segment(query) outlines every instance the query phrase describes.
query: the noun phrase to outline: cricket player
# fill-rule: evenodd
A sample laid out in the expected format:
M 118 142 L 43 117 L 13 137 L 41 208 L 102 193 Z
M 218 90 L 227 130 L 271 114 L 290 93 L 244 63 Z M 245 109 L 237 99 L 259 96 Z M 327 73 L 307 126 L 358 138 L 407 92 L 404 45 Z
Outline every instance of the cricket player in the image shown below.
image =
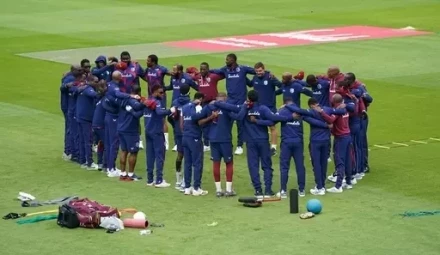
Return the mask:
M 172 102 L 172 107 L 176 108 L 176 112 L 169 117 L 174 119 L 170 122 L 174 124 L 173 125 L 174 138 L 176 143 L 176 147 L 177 155 L 175 163 L 176 169 L 176 179 L 175 188 L 181 190 L 179 191 L 184 192 L 184 183 L 182 177 L 182 162 L 184 155 L 182 141 L 182 131 L 180 125 L 180 114 L 182 111 L 183 106 L 187 104 L 191 101 L 189 95 L 190 88 L 187 84 L 180 86 L 180 96 Z
M 294 104 L 298 106 L 299 108 L 301 105 L 301 94 L 308 95 L 306 96 L 313 97 L 313 93 L 305 87 L 303 85 L 304 82 L 299 81 L 295 79 L 293 79 L 293 75 L 289 72 L 285 72 L 282 76 L 282 87 L 276 93 L 276 94 L 280 94 L 280 92 L 283 96 L 283 101 L 285 101 L 287 97 L 288 98 L 292 98 Z
M 79 66 L 74 66 L 74 70 L 72 70 L 72 76 L 66 77 L 62 86 L 68 90 L 68 112 L 69 134 L 69 138 L 68 138 L 71 150 L 71 160 L 79 163 L 79 140 L 78 125 L 76 117 L 77 90 L 78 87 L 84 85 L 83 69 Z
M 171 90 L 172 92 L 172 102 L 174 102 L 174 100 L 178 99 L 180 95 L 180 87 L 185 84 L 188 85 L 195 90 L 198 91 L 198 84 L 193 80 L 191 76 L 183 71 L 183 67 L 181 64 L 177 64 L 173 66 L 172 74 L 170 80 L 170 84 L 164 88 L 166 91 Z
M 331 131 L 334 137 L 334 146 L 335 162 L 337 174 L 337 178 L 335 186 L 325 191 L 332 193 L 343 193 L 343 187 L 347 189 L 352 189 L 352 170 L 350 166 L 351 162 L 350 147 L 351 143 L 351 139 L 349 125 L 349 114 L 345 110 L 343 115 L 335 115 L 335 113 L 328 115 L 320 106 L 315 106 L 314 109 L 319 112 L 326 122 L 333 125 L 332 129 Z M 341 94 L 334 94 L 333 97 L 333 107 L 339 109 L 345 108 Z M 345 172 L 345 177 L 346 183 L 343 183 L 344 174 Z
M 340 68 L 336 66 L 330 66 L 327 71 L 327 75 L 325 76 L 321 76 L 323 75 L 318 76 L 319 79 L 323 79 L 329 81 L 329 104 L 332 105 L 332 98 L 335 93 L 337 93 L 338 84 L 343 81 L 345 77 L 343 73 L 340 72 Z M 329 153 L 328 161 L 331 162 L 331 158 Z M 332 148 L 331 144 L 330 147 Z M 335 172 L 336 174 L 336 169 Z
M 91 65 L 89 60 L 87 59 L 82 59 L 80 63 L 81 68 L 82 68 L 84 73 L 86 77 L 86 78 L 90 76 L 88 75 L 91 75 Z
M 92 122 L 92 128 L 95 139 L 97 142 L 97 154 L 98 170 L 107 169 L 107 162 L 105 156 L 108 145 L 105 144 L 105 119 L 106 111 L 104 108 L 102 103 L 104 99 L 102 97 L 96 104 Z M 105 83 L 104 85 L 106 88 L 107 86 Z
M 195 93 L 193 102 L 187 104 L 182 108 L 180 121 L 183 135 L 182 139 L 184 155 L 184 174 L 185 188 L 184 193 L 185 195 L 202 196 L 207 195 L 208 191 L 203 190 L 201 187 L 201 182 L 203 171 L 203 147 L 201 126 L 214 119 L 217 117 L 216 111 L 207 118 L 207 112 L 201 105 L 204 95 L 199 92 Z M 193 179 L 193 188 L 191 188 L 191 182 Z
M 215 74 L 224 76 L 226 80 L 226 88 L 227 92 L 228 102 L 229 103 L 237 105 L 242 105 L 246 100 L 247 90 L 246 79 L 247 79 L 246 75 L 249 74 L 256 75 L 254 68 L 247 66 L 237 64 L 237 56 L 232 53 L 226 56 L 225 66 L 219 69 L 211 69 L 210 72 Z M 237 147 L 235 151 L 235 155 L 239 155 L 243 154 L 243 129 L 242 127 L 243 123 L 237 120 L 237 131 L 238 135 L 237 140 Z
M 349 85 L 350 89 L 358 89 L 362 92 L 361 99 L 364 104 L 365 111 L 363 113 L 361 117 L 360 143 L 361 153 L 361 164 L 363 171 L 361 174 L 362 178 L 364 176 L 364 172 L 369 172 L 368 157 L 368 148 L 367 133 L 369 118 L 367 112 L 369 105 L 372 103 L 373 99 L 367 90 L 365 85 L 360 82 L 356 80 L 356 77 L 354 73 L 347 73 L 345 76 L 345 80 Z
M 175 107 L 171 107 L 170 109 L 165 109 L 166 105 L 162 105 L 164 93 L 164 89 L 162 85 L 156 85 L 151 88 L 151 95 L 150 100 L 144 112 L 144 119 L 146 143 L 146 156 L 147 178 L 147 186 L 153 186 L 159 188 L 166 188 L 170 186 L 163 178 L 163 170 L 165 158 L 165 141 L 163 125 L 163 121 L 165 117 L 175 112 Z M 156 164 L 156 180 L 154 180 L 154 170 Z
M 312 189 L 309 190 L 312 195 L 325 195 L 326 191 L 325 186 L 328 162 L 328 156 L 330 152 L 330 141 L 331 135 L 330 130 L 333 125 L 331 124 L 327 124 L 320 114 L 314 108 L 320 106 L 319 102 L 314 96 L 308 100 L 308 104 L 310 108 L 309 112 L 313 115 L 311 116 L 306 116 L 302 117 L 303 121 L 304 121 L 310 124 L 310 151 L 316 186 Z M 342 111 L 340 110 L 335 110 L 331 108 L 326 106 L 322 106 L 323 111 L 329 115 L 333 114 L 334 111 Z
M 62 158 L 65 160 L 70 160 L 72 156 L 72 155 L 69 138 L 69 132 L 70 134 L 69 127 L 68 107 L 69 105 L 68 101 L 69 99 L 69 88 L 66 87 L 66 80 L 70 80 L 73 81 L 74 79 L 73 74 L 72 74 L 75 69 L 75 66 L 71 66 L 70 71 L 64 74 L 63 75 L 61 80 L 60 93 L 60 108 L 63 114 L 64 118 L 64 147 L 63 154 Z
M 87 82 L 85 86 L 78 90 L 77 104 L 76 109 L 76 118 L 79 124 L 80 155 L 82 155 L 85 157 L 80 157 L 80 163 L 88 170 L 98 170 L 98 165 L 93 162 L 92 151 L 92 126 L 93 116 L 95 109 L 95 100 L 100 98 L 102 94 L 100 94 L 95 91 L 96 83 L 91 82 Z
M 137 176 L 134 172 L 137 160 L 137 156 L 139 149 L 139 134 L 138 136 L 140 122 L 139 120 L 144 114 L 145 105 L 141 103 L 136 99 L 134 99 L 136 95 L 141 96 L 141 89 L 140 85 L 136 84 L 132 86 L 131 95 L 135 96 L 122 100 L 120 106 L 121 108 L 118 117 L 117 129 L 120 143 L 121 154 L 120 152 L 120 167 L 121 171 L 120 178 L 121 181 L 137 181 L 143 178 Z M 127 157 L 128 159 L 128 174 L 126 169 Z
M 268 71 L 265 70 L 265 65 L 261 62 L 259 62 L 254 65 L 254 67 L 256 74 L 251 80 L 250 85 L 253 89 L 257 91 L 259 95 L 259 103 L 268 107 L 273 113 L 277 112 L 276 105 L 276 95 L 275 93 L 277 89 L 281 88 L 282 84 L 275 76 Z M 276 155 L 278 134 L 275 126 L 270 127 L 271 139 L 271 150 L 272 156 Z
M 224 79 L 224 76 L 209 72 L 209 65 L 206 61 L 200 64 L 200 72 L 197 72 L 197 68 L 191 68 L 187 69 L 187 73 L 191 74 L 194 81 L 196 81 L 198 85 L 199 91 L 204 94 L 204 101 L 202 102 L 202 106 L 208 105 L 212 101 L 217 97 L 218 93 L 218 82 Z M 210 125 L 204 125 L 202 128 L 203 139 L 204 147 L 204 151 L 209 151 L 210 149 L 209 133 Z
M 360 174 L 363 173 L 363 169 L 361 165 L 361 158 L 362 154 L 360 140 L 361 124 L 361 120 L 362 112 L 360 106 L 360 97 L 362 93 L 359 89 L 354 89 L 350 91 L 356 97 L 352 98 L 344 95 L 344 104 L 346 104 L 346 108 L 349 113 L 349 125 L 352 142 L 352 160 L 353 164 L 352 173 L 353 178 L 357 180 L 361 180 L 363 176 Z
M 157 85 L 161 86 L 163 89 L 165 86 L 164 81 L 165 75 L 172 75 L 167 68 L 158 64 L 159 58 L 154 54 L 148 56 L 146 61 L 147 67 L 144 72 L 143 79 L 147 82 L 148 86 L 148 96 L 152 96 L 152 88 Z M 164 118 L 163 123 L 165 142 L 165 150 L 169 150 L 169 143 L 168 126 Z M 167 104 L 167 99 L 166 94 L 163 94 L 161 104 L 165 108 Z
M 192 88 L 197 91 L 198 91 L 198 86 L 196 82 L 194 81 L 190 75 L 184 72 L 183 67 L 181 64 L 177 64 L 173 66 L 172 73 L 170 80 L 170 84 L 167 86 L 165 86 L 165 91 L 172 91 L 172 98 L 171 102 L 172 104 L 175 100 L 179 98 L 180 94 L 180 87 L 185 84 L 189 85 Z M 174 144 L 177 145 L 176 137 L 174 137 Z M 174 126 L 174 123 L 169 123 L 173 126 Z
M 105 127 L 105 145 L 107 145 L 106 153 L 105 157 L 107 162 L 107 177 L 120 177 L 120 171 L 116 167 L 115 162 L 118 155 L 119 145 L 119 139 L 117 131 L 117 122 L 121 100 L 127 99 L 130 97 L 139 98 L 139 96 L 131 95 L 121 91 L 119 88 L 123 86 L 122 81 L 122 73 L 119 71 L 114 71 L 112 74 L 112 81 L 108 83 L 107 91 L 103 100 L 102 105 L 106 112 L 104 125 Z
M 108 66 L 106 57 L 101 55 L 100 57 L 99 55 L 95 61 L 96 66 L 92 68 L 91 73 L 92 75 L 97 76 L 99 80 L 103 80 L 107 82 L 110 82 L 112 78 L 111 79 L 111 75 L 114 70 L 114 66 L 116 65 L 117 61 L 112 61 Z
M 334 94 L 335 94 L 338 87 L 338 84 L 345 79 L 345 75 L 344 74 L 340 72 L 340 68 L 336 66 L 330 66 L 327 71 L 327 76 L 318 76 L 318 78 L 324 79 L 328 80 L 330 84 L 329 87 L 329 100 L 330 106 L 332 103 L 332 99 Z
M 361 118 L 365 111 L 365 106 L 363 100 L 361 100 L 362 92 L 358 89 L 351 89 L 349 83 L 345 79 L 340 85 L 337 90 L 338 93 L 343 96 L 344 102 L 346 108 L 349 113 L 349 124 L 352 141 L 351 151 L 352 159 L 352 184 L 356 184 L 357 180 L 361 180 L 363 176 L 363 169 L 361 161 L 362 161 L 362 150 L 360 142 L 360 138 L 361 126 L 360 122 Z
M 220 92 L 216 98 L 216 102 L 212 101 L 206 106 L 210 116 L 213 111 L 217 117 L 210 122 L 209 139 L 211 142 L 211 159 L 213 163 L 213 173 L 215 184 L 217 197 L 222 197 L 224 196 L 229 197 L 236 196 L 236 194 L 232 187 L 234 167 L 233 166 L 233 156 L 232 133 L 232 126 L 234 121 L 241 120 L 239 111 L 242 111 L 241 115 L 244 116 L 246 109 L 243 107 L 238 107 L 235 105 L 226 103 L 227 99 L 226 93 Z M 222 190 L 220 168 L 222 158 L 226 166 L 226 183 L 225 192 Z
M 307 110 L 302 109 L 295 105 L 292 98 L 286 97 L 284 102 L 285 104 L 276 114 L 287 119 L 281 121 L 281 135 L 280 170 L 281 191 L 277 193 L 277 197 L 287 198 L 287 189 L 288 177 L 290 169 L 290 164 L 292 157 L 294 160 L 297 176 L 298 190 L 298 194 L 301 198 L 305 196 L 305 178 L 304 153 L 303 130 L 302 120 L 301 120 L 300 116 L 312 116 Z
M 330 94 L 329 88 L 330 90 L 330 82 L 327 80 L 320 78 L 318 78 L 314 75 L 308 75 L 306 79 L 306 84 L 312 88 L 313 98 L 314 98 L 318 101 L 320 106 L 323 107 L 330 107 L 329 92 Z
M 255 192 L 255 196 L 259 198 L 263 197 L 262 187 L 260 180 L 259 167 L 261 163 L 264 174 L 265 191 L 264 196 L 273 196 L 272 185 L 273 172 L 268 132 L 268 127 L 275 125 L 274 121 L 266 119 L 267 116 L 274 115 L 267 106 L 261 105 L 257 102 L 259 102 L 258 92 L 254 90 L 250 90 L 247 95 L 248 99 L 245 103 L 246 111 L 244 111 L 244 115 L 240 115 L 240 118 L 243 118 L 244 132 L 244 139 L 247 145 L 247 159 L 250 176 Z
M 143 77 L 144 77 L 144 71 L 140 64 L 131 60 L 131 56 L 129 52 L 125 51 L 123 51 L 120 55 L 120 61 L 126 63 L 127 67 L 123 70 L 118 70 L 121 72 L 122 76 L 122 86 L 120 86 L 120 90 L 128 94 L 131 94 L 131 90 L 134 85 L 139 85 L 140 83 L 139 79 Z M 139 129 L 139 148 L 143 150 L 143 144 L 141 136 L 141 129 Z

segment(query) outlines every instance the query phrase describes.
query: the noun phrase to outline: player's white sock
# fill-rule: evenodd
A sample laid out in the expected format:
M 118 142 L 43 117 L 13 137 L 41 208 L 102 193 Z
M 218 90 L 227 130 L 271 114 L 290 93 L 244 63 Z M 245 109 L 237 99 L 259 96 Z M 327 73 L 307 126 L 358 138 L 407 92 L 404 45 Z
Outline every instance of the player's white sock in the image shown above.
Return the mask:
M 168 133 L 164 133 L 165 143 L 165 147 L 167 151 L 169 147 L 169 134 Z
M 271 147 L 272 148 L 276 150 L 277 149 L 277 145 L 276 144 L 272 144 Z
M 181 177 L 181 172 L 176 172 L 176 183 L 181 183 L 182 182 Z
M 232 192 L 232 182 L 226 182 L 226 191 L 228 192 Z
M 221 182 L 215 182 L 216 190 L 218 192 L 222 191 L 221 184 Z
M 131 177 L 135 174 L 132 172 L 128 172 L 128 176 Z
M 127 172 L 123 171 L 125 172 L 121 172 L 120 175 L 123 176 L 127 176 Z

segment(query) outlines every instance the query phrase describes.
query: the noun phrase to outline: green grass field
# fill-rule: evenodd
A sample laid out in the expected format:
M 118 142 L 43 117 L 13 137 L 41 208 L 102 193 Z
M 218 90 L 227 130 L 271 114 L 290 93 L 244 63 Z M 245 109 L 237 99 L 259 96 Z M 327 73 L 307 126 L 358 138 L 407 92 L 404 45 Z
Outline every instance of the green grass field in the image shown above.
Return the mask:
M 23 209 L 14 199 L 19 191 L 26 191 L 44 200 L 66 195 L 86 197 L 121 208 L 134 207 L 145 212 L 152 221 L 166 224 L 149 236 L 140 236 L 139 231 L 130 229 L 111 235 L 102 230 L 77 229 L 71 230 L 62 229 L 53 221 L 22 225 L 9 221 L 0 221 L 1 255 L 53 254 L 62 252 L 84 254 L 306 254 L 439 254 L 440 216 L 403 219 L 396 215 L 408 210 L 440 210 L 439 142 L 428 138 L 439 138 L 440 78 L 440 3 L 435 0 L 301 1 L 275 0 L 271 2 L 260 0 L 247 1 L 129 0 L 113 1 L 19 0 L 2 2 L 0 12 L 0 47 L 2 86 L 0 97 L 0 136 L 1 174 L 0 213 L 37 211 L 43 208 Z M 434 33 L 426 36 L 338 43 L 238 52 L 239 63 L 251 65 L 262 60 L 270 70 L 280 76 L 281 72 L 303 70 L 307 73 L 324 73 L 329 65 L 339 65 L 343 71 L 353 71 L 366 84 L 375 101 L 370 110 L 369 143 L 385 145 L 394 142 L 410 144 L 389 149 L 371 147 L 370 158 L 371 173 L 351 191 L 320 198 L 324 207 L 323 213 L 314 219 L 304 221 L 289 213 L 287 201 L 268 204 L 258 209 L 245 209 L 234 199 L 217 199 L 211 194 L 205 197 L 186 197 L 172 188 L 166 190 L 147 188 L 144 182 L 122 183 L 97 172 L 86 172 L 77 165 L 62 160 L 63 119 L 59 106 L 59 84 L 62 73 L 68 71 L 69 65 L 17 56 L 21 53 L 92 47 L 148 43 L 212 37 L 288 31 L 348 25 L 365 25 L 398 28 L 409 26 Z M 160 59 L 160 63 L 168 67 L 178 62 L 186 66 L 206 61 L 214 67 L 223 65 L 225 53 Z M 245 155 L 235 157 L 235 188 L 240 195 L 252 194 Z M 209 155 L 205 153 L 204 188 L 214 193 Z M 165 178 L 174 183 L 174 152 L 167 153 Z M 312 170 L 306 154 L 307 190 L 313 186 Z M 279 188 L 278 158 L 274 158 L 274 190 Z M 144 175 L 145 155 L 141 152 L 136 171 Z M 296 186 L 295 170 L 292 164 L 290 187 Z M 305 211 L 305 202 L 313 196 L 308 195 L 300 200 L 301 210 Z M 417 144 L 409 140 L 424 140 L 428 144 Z M 214 228 L 206 225 L 214 221 L 219 223 Z M 93 61 L 99 53 L 87 57 Z M 137 59 L 144 67 L 145 59 Z M 57 207 L 47 205 L 46 210 Z

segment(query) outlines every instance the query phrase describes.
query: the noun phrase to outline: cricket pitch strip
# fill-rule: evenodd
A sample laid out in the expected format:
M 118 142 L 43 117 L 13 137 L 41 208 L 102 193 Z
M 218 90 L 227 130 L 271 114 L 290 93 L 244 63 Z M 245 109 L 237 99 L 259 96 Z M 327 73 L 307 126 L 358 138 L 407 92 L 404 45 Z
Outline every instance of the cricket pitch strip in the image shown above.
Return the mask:
M 111 56 L 117 56 L 123 51 L 128 51 L 137 59 L 146 59 L 149 54 L 156 54 L 162 58 L 179 57 L 214 53 L 231 52 L 294 46 L 341 42 L 400 37 L 415 36 L 431 34 L 430 32 L 418 31 L 411 29 L 397 29 L 366 26 L 347 26 L 341 27 L 270 33 L 203 39 L 144 44 L 125 45 L 101 47 L 83 48 L 40 52 L 24 53 L 18 55 L 31 58 L 67 64 L 79 63 L 85 56 L 96 56 L 100 55 Z

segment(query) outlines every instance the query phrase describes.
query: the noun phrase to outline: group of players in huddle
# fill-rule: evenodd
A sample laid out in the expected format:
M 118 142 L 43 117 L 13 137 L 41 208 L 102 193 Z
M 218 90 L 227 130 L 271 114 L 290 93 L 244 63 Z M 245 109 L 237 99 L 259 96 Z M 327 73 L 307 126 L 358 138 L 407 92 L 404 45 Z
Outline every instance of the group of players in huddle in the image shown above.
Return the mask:
M 141 133 L 140 119 L 144 116 L 147 186 L 162 188 L 171 186 L 163 178 L 165 153 L 168 148 L 168 123 L 173 128 L 176 157 L 175 163 L 176 179 L 175 188 L 187 195 L 199 196 L 209 194 L 201 186 L 204 152 L 210 150 L 217 197 L 236 195 L 232 185 L 234 168 L 233 160 L 232 125 L 237 124 L 237 143 L 235 155 L 243 154 L 243 144 L 246 143 L 246 154 L 250 177 L 257 197 L 274 196 L 287 197 L 287 185 L 291 159 L 294 160 L 297 176 L 299 196 L 305 196 L 305 179 L 303 122 L 310 124 L 310 140 L 307 146 L 310 152 L 316 186 L 309 191 L 314 195 L 324 195 L 328 192 L 341 193 L 363 178 L 369 169 L 367 135 L 368 119 L 367 110 L 372 100 L 364 84 L 358 81 L 353 73 L 342 74 L 338 67 L 330 67 L 325 76 L 308 75 L 305 80 L 303 71 L 294 76 L 290 73 L 283 73 L 281 82 L 260 62 L 251 67 L 237 64 L 236 54 L 227 54 L 225 67 L 211 70 L 207 62 L 202 63 L 199 69 L 192 67 L 185 69 L 178 63 L 170 70 L 158 64 L 158 56 L 148 55 L 146 70 L 132 60 L 129 52 L 122 52 L 120 58 L 99 56 L 95 61 L 96 66 L 92 68 L 90 61 L 84 58 L 78 66 L 72 66 L 70 72 L 64 74 L 61 83 L 61 108 L 65 117 L 65 142 L 63 158 L 79 163 L 81 167 L 90 170 L 101 170 L 111 177 L 119 177 L 123 182 L 143 179 L 134 173 L 138 151 L 144 148 Z M 277 154 L 278 134 L 276 123 L 281 125 L 280 161 L 281 189 L 276 195 L 272 189 L 273 170 L 271 157 Z M 332 150 L 335 163 L 335 172 L 327 178 L 327 167 Z M 226 187 L 222 189 L 220 169 L 222 159 L 226 166 Z M 148 98 L 141 95 L 140 79 L 147 82 Z M 301 109 L 301 94 L 309 96 L 308 109 Z M 226 82 L 226 93 L 218 92 L 217 85 L 224 78 Z M 284 105 L 276 109 L 276 95 L 282 95 Z M 172 89 L 172 100 L 168 107 L 166 93 Z M 96 144 L 97 164 L 93 161 L 93 144 Z M 326 179 L 336 183 L 333 187 L 326 189 Z M 263 171 L 264 189 L 260 179 L 260 164 Z M 118 169 L 115 164 L 119 153 L 120 164 Z M 170 76 L 169 86 L 164 81 L 166 76 Z M 190 98 L 191 89 L 195 90 L 194 96 Z M 331 138 L 332 134 L 334 138 L 332 147 Z M 246 75 L 253 75 L 250 80 Z

